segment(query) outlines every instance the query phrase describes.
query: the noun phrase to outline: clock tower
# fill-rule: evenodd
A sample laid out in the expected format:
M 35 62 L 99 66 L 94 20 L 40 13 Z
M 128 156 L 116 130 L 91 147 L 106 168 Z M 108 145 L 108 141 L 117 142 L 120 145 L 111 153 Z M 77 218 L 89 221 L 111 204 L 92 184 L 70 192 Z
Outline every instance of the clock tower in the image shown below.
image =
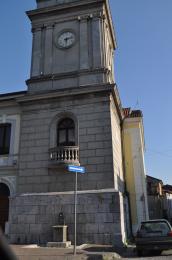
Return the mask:
M 108 0 L 37 0 L 37 9 L 26 12 L 32 24 L 33 41 L 31 69 L 30 77 L 27 81 L 28 90 L 25 94 L 17 98 L 17 104 L 20 104 L 21 116 L 19 167 L 17 183 L 17 197 L 12 201 L 11 220 L 11 244 L 20 241 L 23 245 L 27 241 L 32 244 L 39 239 L 44 245 L 52 239 L 52 227 L 56 225 L 57 216 L 62 211 L 65 217 L 65 222 L 68 227 L 69 240 L 74 244 L 74 216 L 73 205 L 74 175 L 67 172 L 67 165 L 81 165 L 87 169 L 84 176 L 78 175 L 78 213 L 77 217 L 78 229 L 78 244 L 90 243 L 122 245 L 126 238 L 124 203 L 124 183 L 121 128 L 123 117 L 119 95 L 114 80 L 113 57 L 116 44 Z M 22 229 L 22 219 L 26 220 Z M 22 205 L 22 214 L 20 210 L 18 205 Z M 16 215 L 19 217 L 16 224 Z
M 27 82 L 29 92 L 35 92 L 50 91 L 68 88 L 99 84 L 114 83 L 113 64 L 113 57 L 116 46 L 116 42 L 109 8 L 108 0 L 37 0 L 37 9 L 27 12 L 32 24 L 33 42 L 32 54 L 31 71 L 30 78 Z

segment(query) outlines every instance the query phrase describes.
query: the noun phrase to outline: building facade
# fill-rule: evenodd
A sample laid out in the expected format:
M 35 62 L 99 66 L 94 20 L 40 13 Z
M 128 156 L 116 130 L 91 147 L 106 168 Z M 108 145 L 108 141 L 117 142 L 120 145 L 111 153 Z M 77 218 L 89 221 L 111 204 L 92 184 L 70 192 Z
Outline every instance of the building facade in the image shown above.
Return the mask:
M 77 211 L 78 229 L 77 244 L 92 243 L 122 245 L 125 241 L 128 222 L 128 207 L 125 206 L 126 201 L 123 149 L 123 138 L 122 125 L 126 116 L 122 108 L 114 77 L 113 59 L 116 42 L 108 1 L 104 0 L 66 0 L 61 1 L 49 0 L 37 0 L 37 9 L 27 12 L 32 25 L 33 41 L 31 69 L 30 77 L 26 82 L 29 90 L 21 92 L 0 95 L 0 199 L 4 201 L 4 216 L 0 221 L 1 225 L 12 243 L 46 243 L 52 240 L 52 226 L 57 224 L 59 212 L 63 212 L 68 230 L 69 240 L 74 241 L 74 200 L 73 193 L 75 176 L 67 171 L 67 164 L 83 165 L 86 169 L 86 175 L 78 175 L 78 206 Z
M 123 123 L 123 137 L 122 135 L 123 143 L 124 165 L 126 184 L 126 190 L 128 194 L 129 200 L 131 218 L 132 232 L 134 236 L 138 229 L 139 224 L 143 221 L 149 219 L 148 206 L 147 196 L 146 181 L 146 174 L 144 157 L 145 143 L 144 136 L 143 117 L 143 113 L 139 110 L 132 110 L 129 108 L 123 109 L 125 117 Z
M 164 214 L 168 221 L 172 224 L 172 186 L 170 185 L 163 185 L 164 202 Z
M 172 186 L 167 184 L 168 185 L 164 185 L 162 180 L 147 175 L 147 187 L 148 203 L 148 207 L 150 219 L 161 219 L 163 218 L 167 220 L 171 223 L 172 223 Z

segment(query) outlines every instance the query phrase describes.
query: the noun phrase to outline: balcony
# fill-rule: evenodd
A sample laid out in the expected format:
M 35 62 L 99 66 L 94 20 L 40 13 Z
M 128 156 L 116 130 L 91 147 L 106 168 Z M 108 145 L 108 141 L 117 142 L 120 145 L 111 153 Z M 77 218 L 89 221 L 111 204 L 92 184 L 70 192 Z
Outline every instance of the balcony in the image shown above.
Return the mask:
M 50 168 L 51 167 L 62 164 L 70 165 L 69 164 L 75 165 L 79 165 L 79 147 L 77 146 L 61 146 L 49 149 Z
M 8 154 L 4 155 L 0 155 L 0 167 L 8 167 L 17 168 L 18 166 L 18 155 L 16 154 Z

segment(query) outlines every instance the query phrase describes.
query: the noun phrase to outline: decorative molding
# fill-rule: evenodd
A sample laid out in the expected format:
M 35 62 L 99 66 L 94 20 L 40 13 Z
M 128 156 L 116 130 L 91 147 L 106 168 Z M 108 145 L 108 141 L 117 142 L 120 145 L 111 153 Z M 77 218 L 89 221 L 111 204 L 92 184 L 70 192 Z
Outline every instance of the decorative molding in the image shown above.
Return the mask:
M 101 12 L 94 12 L 90 14 L 83 14 L 85 15 L 78 16 L 78 19 L 79 21 L 84 20 L 89 20 L 97 18 L 104 19 L 105 19 L 105 15 Z
M 0 176 L 0 183 L 6 184 L 8 187 L 10 191 L 10 196 L 14 196 L 16 193 L 16 176 Z
M 101 3 L 102 5 L 104 2 L 104 0 L 86 0 L 84 1 L 79 1 L 69 2 L 64 4 L 58 5 L 53 5 L 38 9 L 30 10 L 32 11 L 27 11 L 26 13 L 30 19 L 31 20 L 33 20 L 35 17 L 40 16 L 50 15 L 54 15 L 54 13 L 63 12 L 67 12 L 65 11 L 70 9 L 68 8 L 74 8 L 72 9 L 79 7 L 84 6 L 88 8 L 90 5 L 97 4 Z
M 101 12 L 93 12 L 93 13 L 76 16 L 73 16 L 65 18 L 59 18 L 53 21 L 44 22 L 44 24 L 41 23 L 43 22 L 36 22 L 33 24 L 32 33 L 36 32 L 37 31 L 42 30 L 42 28 L 45 28 L 50 29 L 55 27 L 55 25 L 64 22 L 70 22 L 78 20 L 79 21 L 85 21 L 95 19 L 101 19 L 105 20 L 106 18 L 106 16 Z
M 44 81 L 55 80 L 67 78 L 77 77 L 81 75 L 84 75 L 98 73 L 108 73 L 108 69 L 104 67 L 100 68 L 92 69 L 88 69 L 75 71 L 64 73 L 53 74 L 43 75 L 36 76 L 31 78 L 26 81 L 26 84 L 35 83 Z
M 32 33 L 36 33 L 37 32 L 42 31 L 42 27 L 41 26 L 37 27 L 32 28 L 31 32 L 32 30 Z
M 35 93 L 27 95 L 24 97 L 16 100 L 19 103 L 34 101 L 38 102 L 38 100 L 40 100 L 64 97 L 68 96 L 88 94 L 106 92 L 113 92 L 115 84 L 105 83 L 107 84 L 96 84 L 80 86 L 81 87 L 68 88 L 61 90 L 52 91 L 47 93 L 46 92 L 35 94 Z

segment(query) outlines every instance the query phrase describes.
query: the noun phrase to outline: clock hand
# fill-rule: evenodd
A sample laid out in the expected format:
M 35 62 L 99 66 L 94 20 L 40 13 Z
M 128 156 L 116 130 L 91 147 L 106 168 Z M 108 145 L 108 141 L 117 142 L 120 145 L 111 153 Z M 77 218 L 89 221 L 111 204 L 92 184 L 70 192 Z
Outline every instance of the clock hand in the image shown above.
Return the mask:
M 63 40 L 67 41 L 69 41 L 67 40 L 74 38 L 71 36 L 67 37 Z
M 64 37 L 65 43 L 65 45 L 68 46 L 69 42 L 69 40 L 73 38 L 74 37 L 70 36 L 65 38 Z

